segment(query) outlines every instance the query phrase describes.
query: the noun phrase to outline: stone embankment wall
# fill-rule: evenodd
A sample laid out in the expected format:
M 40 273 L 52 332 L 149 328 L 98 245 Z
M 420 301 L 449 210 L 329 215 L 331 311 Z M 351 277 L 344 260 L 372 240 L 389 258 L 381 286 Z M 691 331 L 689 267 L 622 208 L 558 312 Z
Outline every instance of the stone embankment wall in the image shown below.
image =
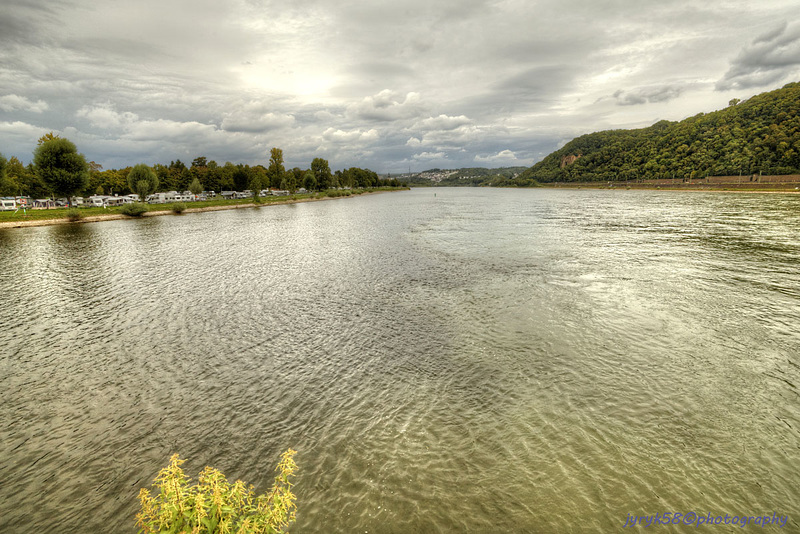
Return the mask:
M 744 175 L 740 176 L 736 175 L 734 176 L 710 176 L 706 178 L 688 179 L 684 180 L 679 178 L 673 179 L 638 180 L 630 183 L 636 183 L 654 185 L 673 185 L 688 184 L 693 185 L 716 184 L 746 184 L 750 185 L 763 184 L 795 184 L 800 183 L 800 175 L 780 175 L 776 176 Z

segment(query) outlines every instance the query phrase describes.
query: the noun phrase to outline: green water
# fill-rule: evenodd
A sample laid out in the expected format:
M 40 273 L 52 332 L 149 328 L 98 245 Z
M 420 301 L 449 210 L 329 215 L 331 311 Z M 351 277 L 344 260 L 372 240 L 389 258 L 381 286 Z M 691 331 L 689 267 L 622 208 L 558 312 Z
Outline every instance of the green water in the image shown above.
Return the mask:
M 0 532 L 135 532 L 136 495 L 175 452 L 189 458 L 185 468 L 194 475 L 207 463 L 266 490 L 281 450 L 298 449 L 298 519 L 291 532 L 612 532 L 621 530 L 629 514 L 789 515 L 784 531 L 800 531 L 800 397 L 800 196 L 615 191 L 420 189 L 406 192 L 314 203 L 105 223 L 0 231 L 0 389 L 1 393 Z

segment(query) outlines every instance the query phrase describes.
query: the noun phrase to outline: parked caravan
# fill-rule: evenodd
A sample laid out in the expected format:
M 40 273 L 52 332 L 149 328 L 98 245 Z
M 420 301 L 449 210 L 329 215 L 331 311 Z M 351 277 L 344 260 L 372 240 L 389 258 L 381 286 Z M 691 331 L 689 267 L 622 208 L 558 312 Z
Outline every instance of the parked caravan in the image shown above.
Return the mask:
M 92 207 L 106 207 L 105 201 L 105 197 L 101 195 L 94 195 L 89 197 L 85 201 L 85 205 Z

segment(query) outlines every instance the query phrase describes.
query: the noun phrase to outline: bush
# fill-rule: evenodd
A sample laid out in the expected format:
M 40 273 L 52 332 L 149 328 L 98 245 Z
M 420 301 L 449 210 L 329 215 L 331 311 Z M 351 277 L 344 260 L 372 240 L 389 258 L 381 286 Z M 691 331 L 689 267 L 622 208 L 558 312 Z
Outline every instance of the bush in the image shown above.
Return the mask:
M 66 213 L 66 217 L 69 221 L 74 222 L 81 220 L 83 216 L 81 212 L 76 208 L 69 208 Z
M 119 213 L 132 217 L 140 217 L 148 211 L 148 207 L 141 203 L 130 203 L 122 206 Z
M 187 205 L 186 204 L 182 202 L 177 202 L 179 203 L 174 203 L 172 206 L 172 211 L 177 214 L 181 214 L 182 213 L 187 209 Z
M 142 488 L 139 495 L 141 511 L 137 516 L 137 526 L 141 526 L 144 534 L 163 532 L 221 533 L 258 534 L 273 534 L 284 532 L 286 527 L 295 520 L 296 498 L 291 492 L 290 476 L 294 475 L 297 467 L 293 459 L 296 452 L 290 449 L 281 455 L 281 460 L 276 469 L 278 473 L 270 492 L 255 497 L 253 486 L 248 487 L 240 480 L 231 485 L 220 471 L 207 467 L 199 474 L 197 485 L 191 485 L 180 466 L 185 461 L 179 459 L 177 454 L 172 457 L 168 466 L 160 471 L 154 482 L 154 497 L 147 488 Z

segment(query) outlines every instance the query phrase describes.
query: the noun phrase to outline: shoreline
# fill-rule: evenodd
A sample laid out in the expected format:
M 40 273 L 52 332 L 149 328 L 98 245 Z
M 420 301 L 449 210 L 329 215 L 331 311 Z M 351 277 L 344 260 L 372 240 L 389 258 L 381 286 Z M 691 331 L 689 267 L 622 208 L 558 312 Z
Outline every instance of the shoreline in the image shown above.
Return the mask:
M 576 190 L 580 189 L 603 190 L 626 191 L 640 190 L 645 191 L 693 192 L 724 193 L 761 194 L 800 194 L 800 190 L 796 189 L 768 188 L 752 188 L 750 189 L 699 187 L 661 186 L 627 186 L 623 185 L 611 187 L 607 186 L 585 184 L 577 185 L 558 185 L 542 184 L 539 188 L 548 189 L 565 189 Z
M 0 222 L 0 230 L 8 228 L 20 228 L 90 223 L 118 220 L 135 220 L 150 217 L 175 215 L 174 216 L 190 213 L 198 213 L 271 206 L 350 198 L 391 192 L 395 191 L 373 191 L 350 196 L 292 199 L 281 200 L 260 204 L 252 203 L 242 204 L 209 206 L 197 208 L 187 208 L 181 213 L 176 213 L 171 210 L 147 211 L 139 217 L 133 217 L 119 213 L 87 216 L 73 222 L 67 218 L 8 221 Z

